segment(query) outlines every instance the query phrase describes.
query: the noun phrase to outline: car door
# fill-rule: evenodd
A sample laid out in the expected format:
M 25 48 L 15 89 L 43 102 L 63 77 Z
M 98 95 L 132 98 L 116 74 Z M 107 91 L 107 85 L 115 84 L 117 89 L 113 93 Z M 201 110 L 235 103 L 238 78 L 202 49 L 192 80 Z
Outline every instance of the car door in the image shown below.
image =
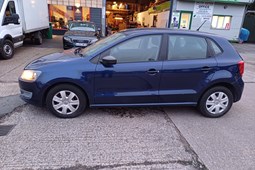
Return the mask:
M 180 35 L 168 35 L 168 55 L 166 60 L 163 64 L 159 93 L 160 97 L 162 103 L 169 103 L 196 104 L 200 93 L 201 89 L 205 88 L 212 78 L 217 68 L 217 63 L 214 57 L 210 57 L 209 51 L 209 47 L 205 38 L 196 36 Z
M 163 62 L 159 60 L 162 37 L 162 35 L 147 35 L 143 36 L 134 37 L 125 41 L 115 46 L 101 54 L 101 57 L 111 56 L 117 59 L 117 64 L 107 67 L 100 63 L 99 62 L 96 69 L 95 78 L 95 92 L 94 97 L 95 104 L 109 104 L 116 105 L 135 104 L 159 103 L 158 92 L 160 77 L 160 71 L 161 71 Z

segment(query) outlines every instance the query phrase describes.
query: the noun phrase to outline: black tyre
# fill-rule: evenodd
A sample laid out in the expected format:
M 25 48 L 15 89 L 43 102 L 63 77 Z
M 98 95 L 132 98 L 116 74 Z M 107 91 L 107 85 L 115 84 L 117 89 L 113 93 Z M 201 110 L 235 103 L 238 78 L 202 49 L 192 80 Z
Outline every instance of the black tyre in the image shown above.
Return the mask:
M 198 107 L 200 111 L 203 115 L 207 117 L 214 118 L 220 117 L 227 113 L 230 109 L 233 103 L 233 95 L 231 91 L 227 88 L 225 87 L 220 86 L 212 88 L 205 92 L 200 101 L 198 105 Z
M 52 88 L 47 95 L 46 100 L 46 104 L 48 108 L 52 113 L 58 117 L 63 118 L 73 118 L 78 116 L 83 113 L 87 105 L 87 102 L 86 97 L 83 91 L 76 87 L 71 85 L 65 84 L 61 85 L 59 85 Z
M 40 45 L 44 42 L 43 41 L 42 33 L 39 31 L 35 33 L 34 42 L 36 45 Z
M 63 49 L 65 50 L 69 49 L 67 47 L 66 48 L 64 42 L 63 45 Z
M 13 57 L 14 53 L 14 46 L 12 42 L 13 41 L 8 40 L 4 40 L 3 45 L 1 50 L 1 54 L 0 55 L 2 59 L 11 59 Z

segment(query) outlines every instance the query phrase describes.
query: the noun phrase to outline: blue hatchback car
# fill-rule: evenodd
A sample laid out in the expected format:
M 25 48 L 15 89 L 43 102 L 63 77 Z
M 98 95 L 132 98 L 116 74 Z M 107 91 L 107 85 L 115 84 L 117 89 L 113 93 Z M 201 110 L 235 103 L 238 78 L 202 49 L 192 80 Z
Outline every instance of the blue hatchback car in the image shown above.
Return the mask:
M 201 32 L 151 28 L 149 29 L 133 29 L 120 32 L 104 39 L 84 49 L 79 48 L 59 53 L 51 54 L 38 59 L 27 65 L 19 79 L 19 83 L 21 92 L 21 98 L 27 102 L 36 105 L 42 106 L 46 105 L 53 114 L 62 118 L 73 118 L 83 113 L 86 107 L 151 106 L 160 106 L 183 105 L 196 106 L 200 110 L 202 114 L 208 117 L 220 117 L 229 111 L 233 103 L 239 101 L 243 92 L 244 84 L 242 77 L 244 70 L 244 63 L 241 57 L 227 40 L 219 36 Z

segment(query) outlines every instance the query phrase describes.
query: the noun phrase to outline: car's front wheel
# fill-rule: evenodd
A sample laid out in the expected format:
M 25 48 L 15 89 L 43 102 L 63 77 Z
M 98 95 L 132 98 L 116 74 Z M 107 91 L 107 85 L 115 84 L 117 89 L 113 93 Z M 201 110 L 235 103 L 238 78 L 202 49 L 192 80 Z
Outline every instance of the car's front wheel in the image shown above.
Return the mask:
M 13 57 L 14 53 L 14 46 L 12 42 L 13 41 L 11 41 L 7 39 L 5 40 L 4 40 L 1 51 L 0 56 L 2 59 L 11 59 Z
M 200 101 L 198 107 L 200 111 L 204 116 L 214 118 L 220 117 L 227 113 L 230 109 L 233 103 L 233 95 L 231 91 L 227 88 L 225 87 L 220 86 L 212 88 L 205 92 Z
M 83 91 L 76 87 L 72 85 L 66 84 L 62 84 L 64 85 L 59 85 L 52 88 L 49 92 L 46 98 L 46 104 L 48 108 L 52 113 L 58 117 L 63 118 L 73 118 L 78 116 L 83 113 L 87 105 L 87 102 L 86 97 Z

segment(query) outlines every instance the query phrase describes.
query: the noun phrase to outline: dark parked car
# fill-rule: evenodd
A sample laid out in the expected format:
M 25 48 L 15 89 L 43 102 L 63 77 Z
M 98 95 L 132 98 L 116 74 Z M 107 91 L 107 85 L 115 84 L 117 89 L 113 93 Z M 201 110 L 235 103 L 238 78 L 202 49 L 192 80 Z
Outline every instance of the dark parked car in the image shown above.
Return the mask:
M 244 70 L 244 63 L 241 57 L 227 40 L 218 36 L 210 34 L 198 32 L 163 29 L 141 29 L 127 30 L 110 36 L 86 48 L 66 51 L 63 53 L 56 53 L 41 58 L 34 61 L 27 66 L 20 77 L 19 82 L 21 93 L 21 98 L 29 103 L 41 106 L 46 104 L 50 111 L 58 117 L 67 118 L 75 117 L 83 113 L 86 107 L 140 106 L 160 106 L 183 105 L 196 106 L 200 110 L 202 114 L 208 117 L 219 117 L 228 112 L 231 107 L 233 102 L 239 101 L 243 92 L 244 84 L 242 77 Z
M 69 49 L 75 47 L 86 47 L 96 42 L 97 42 L 100 37 L 100 33 L 96 28 L 95 24 L 91 22 L 75 21 L 71 21 L 68 25 L 68 31 L 64 34 L 63 39 L 63 48 L 65 49 Z

